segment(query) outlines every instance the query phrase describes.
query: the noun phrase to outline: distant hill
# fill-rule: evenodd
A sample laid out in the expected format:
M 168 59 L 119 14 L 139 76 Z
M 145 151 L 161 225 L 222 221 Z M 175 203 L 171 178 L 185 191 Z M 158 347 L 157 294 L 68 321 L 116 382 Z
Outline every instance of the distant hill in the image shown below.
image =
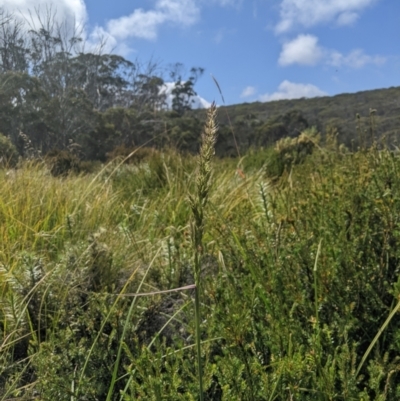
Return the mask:
M 357 147 L 361 138 L 369 143 L 374 139 L 382 138 L 392 145 L 397 145 L 400 138 L 400 86 L 391 88 L 366 91 L 354 93 L 307 99 L 283 100 L 261 103 L 263 102 L 246 103 L 227 106 L 219 108 L 218 118 L 220 125 L 220 137 L 217 146 L 218 153 L 227 155 L 236 153 L 236 147 L 230 127 L 233 127 L 237 143 L 241 150 L 245 150 L 250 147 L 268 146 L 284 136 L 296 136 L 304 127 L 315 126 L 324 134 L 329 127 L 338 129 L 338 140 L 350 147 Z M 194 112 L 198 116 L 203 115 L 204 111 L 198 110 Z

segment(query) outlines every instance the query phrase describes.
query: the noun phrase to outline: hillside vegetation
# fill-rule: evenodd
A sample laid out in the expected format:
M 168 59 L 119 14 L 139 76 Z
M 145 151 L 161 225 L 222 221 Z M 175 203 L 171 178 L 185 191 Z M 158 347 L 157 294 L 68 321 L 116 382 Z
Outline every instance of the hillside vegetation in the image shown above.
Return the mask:
M 382 89 L 325 97 L 306 99 L 283 100 L 262 103 L 258 102 L 221 107 L 219 114 L 221 129 L 217 152 L 222 155 L 233 155 L 237 154 L 236 146 L 232 134 L 232 127 L 239 147 L 243 152 L 250 148 L 271 146 L 278 140 L 287 136 L 296 137 L 304 128 L 315 126 L 324 135 L 328 132 L 335 131 L 339 142 L 354 150 L 360 146 L 371 145 L 374 140 L 380 139 L 391 146 L 397 146 L 400 134 L 400 87 Z M 360 136 L 364 137 L 360 143 Z
M 242 159 L 212 159 L 212 114 L 209 115 L 200 158 L 171 151 L 153 151 L 129 164 L 118 158 L 92 174 L 54 177 L 45 163 L 27 162 L 17 170 L 0 170 L 0 399 L 41 400 L 315 400 L 398 400 L 400 396 L 399 365 L 400 253 L 400 158 L 398 152 L 373 146 L 351 151 L 337 143 L 334 134 L 321 139 L 316 129 L 305 129 L 299 137 L 283 139 L 275 147 L 250 153 Z

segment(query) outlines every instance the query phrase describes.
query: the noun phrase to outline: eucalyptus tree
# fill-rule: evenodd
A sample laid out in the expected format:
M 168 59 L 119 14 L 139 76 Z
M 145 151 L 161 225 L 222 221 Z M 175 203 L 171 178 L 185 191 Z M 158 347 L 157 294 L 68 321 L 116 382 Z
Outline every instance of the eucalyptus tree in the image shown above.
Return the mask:
M 31 145 L 38 149 L 45 147 L 50 145 L 51 140 L 46 122 L 47 107 L 48 99 L 47 95 L 43 89 L 39 80 L 25 72 L 19 72 L 10 71 L 0 74 L 0 132 L 9 137 L 13 143 L 17 145 L 19 152 L 23 153 L 27 146 L 26 139 L 29 138 Z
M 134 64 L 121 56 L 113 54 L 104 54 L 84 53 L 82 52 L 70 59 L 70 66 L 71 72 L 74 78 L 73 86 L 84 91 L 96 110 L 103 111 L 111 107 L 120 106 L 129 106 L 129 94 L 132 89 L 132 85 L 131 81 L 134 74 L 135 68 Z
M 29 48 L 24 30 L 24 23 L 11 14 L 7 13 L 3 10 L 0 10 L 0 73 L 11 71 L 18 72 L 27 72 L 29 65 Z
M 11 138 L 22 154 L 27 145 L 45 153 L 52 148 L 65 149 L 75 145 L 98 148 L 95 154 L 104 158 L 109 146 L 138 144 L 145 138 L 152 137 L 166 125 L 161 112 L 167 108 L 167 94 L 165 90 L 164 72 L 159 63 L 151 61 L 144 65 L 137 61 L 132 62 L 117 54 L 104 54 L 102 44 L 96 47 L 85 43 L 86 34 L 82 27 L 70 19 L 61 21 L 51 7 L 35 9 L 26 20 L 0 11 L 0 131 Z M 176 64 L 169 74 L 175 83 L 172 93 L 172 107 L 180 116 L 191 108 L 195 94 L 194 85 L 203 72 L 202 68 L 192 68 L 188 78 L 184 78 L 183 64 Z M 111 109 L 119 109 L 114 112 L 105 113 Z M 90 155 L 87 151 L 82 149 L 83 154 Z M 123 119 L 121 123 L 117 121 L 119 117 Z M 96 145 L 100 140 L 104 143 Z
M 172 68 L 170 74 L 171 79 L 174 83 L 174 87 L 171 92 L 172 96 L 172 109 L 180 115 L 182 115 L 187 111 L 192 109 L 193 102 L 194 104 L 196 99 L 194 99 L 197 94 L 194 88 L 197 81 L 202 75 L 204 73 L 204 69 L 200 67 L 192 67 L 188 78 L 184 79 L 184 71 L 182 63 L 176 63 Z
M 154 114 L 166 108 L 167 106 L 167 96 L 164 90 L 165 82 L 163 76 L 164 72 L 159 62 L 151 60 L 146 64 L 143 64 L 136 60 L 135 65 L 135 73 L 132 82 L 132 91 L 130 97 L 130 107 L 136 110 L 139 115 L 143 113 L 150 112 Z

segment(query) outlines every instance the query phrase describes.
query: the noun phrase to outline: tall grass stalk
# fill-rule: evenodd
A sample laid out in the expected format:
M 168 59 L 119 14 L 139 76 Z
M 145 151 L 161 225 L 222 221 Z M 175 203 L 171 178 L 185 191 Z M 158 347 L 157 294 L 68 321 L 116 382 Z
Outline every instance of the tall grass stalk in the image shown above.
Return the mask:
M 318 299 L 319 295 L 318 294 L 318 283 L 317 274 L 318 260 L 320 255 L 322 242 L 322 238 L 318 245 L 318 247 L 313 270 L 314 280 L 314 295 L 315 301 L 314 299 L 315 305 L 315 309 L 316 329 L 318 330 L 319 321 L 319 317 L 318 308 L 319 310 Z
M 359 374 L 363 366 L 371 351 L 380 337 L 381 335 L 387 327 L 392 319 L 395 315 L 400 309 L 400 300 L 395 307 L 391 312 L 387 318 L 378 331 L 376 335 L 365 352 L 362 358 L 360 363 L 357 368 L 355 375 L 356 379 Z
M 196 177 L 196 184 L 195 193 L 189 195 L 189 201 L 193 216 L 191 223 L 191 231 L 193 250 L 195 285 L 196 283 L 195 294 L 195 314 L 196 344 L 198 364 L 198 370 L 200 397 L 200 401 L 204 400 L 202 364 L 201 358 L 200 307 L 201 279 L 201 260 L 203 253 L 204 216 L 205 208 L 208 202 L 211 183 L 212 169 L 211 162 L 215 152 L 215 146 L 217 129 L 216 120 L 216 106 L 213 102 L 208 112 L 205 127 L 202 136 L 202 140 L 198 162 L 198 169 Z

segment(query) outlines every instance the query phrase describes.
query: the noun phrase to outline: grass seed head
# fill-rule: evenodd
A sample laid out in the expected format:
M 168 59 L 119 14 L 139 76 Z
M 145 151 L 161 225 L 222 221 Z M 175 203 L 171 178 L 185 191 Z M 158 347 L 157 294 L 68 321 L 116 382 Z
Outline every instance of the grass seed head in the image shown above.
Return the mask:
M 196 199 L 190 196 L 190 200 L 193 212 L 195 216 L 202 216 L 202 212 L 200 212 L 199 207 L 203 207 L 207 204 L 208 194 L 211 183 L 211 171 L 212 173 L 211 162 L 215 152 L 215 145 L 217 136 L 216 111 L 216 106 L 214 102 L 208 111 L 207 118 L 201 140 L 201 144 L 200 153 L 198 159 L 198 169 L 196 179 Z

